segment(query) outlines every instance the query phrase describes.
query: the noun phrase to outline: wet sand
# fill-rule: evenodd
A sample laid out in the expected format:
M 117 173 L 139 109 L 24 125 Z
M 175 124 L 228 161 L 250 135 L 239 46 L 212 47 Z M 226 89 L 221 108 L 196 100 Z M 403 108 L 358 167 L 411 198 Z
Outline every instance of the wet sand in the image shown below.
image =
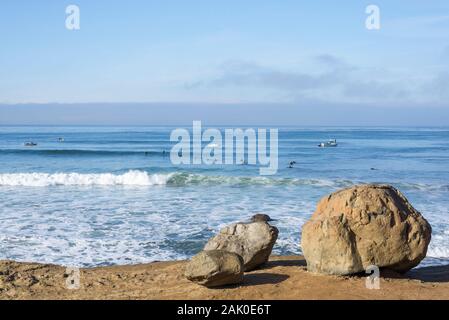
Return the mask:
M 31 263 L 21 263 L 10 261 L 0 261 L 0 299 L 237 299 L 368 299 L 449 299 L 449 266 L 444 266 L 415 269 L 404 275 L 383 271 L 379 290 L 367 289 L 365 283 L 367 279 L 363 276 L 342 277 L 314 274 L 306 271 L 305 260 L 299 256 L 273 256 L 263 268 L 245 274 L 244 284 L 214 289 L 205 288 L 186 280 L 183 276 L 186 261 L 158 262 L 146 264 L 80 269 L 80 289 L 68 289 L 66 283 L 67 279 L 66 268 L 61 266 Z

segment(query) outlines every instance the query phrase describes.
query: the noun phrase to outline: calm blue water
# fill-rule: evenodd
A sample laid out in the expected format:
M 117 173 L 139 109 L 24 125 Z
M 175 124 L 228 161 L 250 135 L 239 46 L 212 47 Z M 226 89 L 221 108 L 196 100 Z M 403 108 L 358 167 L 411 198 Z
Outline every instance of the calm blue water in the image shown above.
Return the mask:
M 433 236 L 427 259 L 422 263 L 427 265 L 449 263 L 449 128 L 279 128 L 279 170 L 277 176 L 259 177 L 259 167 L 250 165 L 173 166 L 167 152 L 174 144 L 169 141 L 171 127 L 0 127 L 0 259 L 9 259 L 86 266 L 134 263 L 187 258 L 199 251 L 210 237 L 226 224 L 247 219 L 254 213 L 263 212 L 277 219 L 275 223 L 280 230 L 280 235 L 274 250 L 277 254 L 301 254 L 299 245 L 301 226 L 311 215 L 318 200 L 325 195 L 340 188 L 363 182 L 389 183 L 399 188 L 430 222 L 433 228 Z M 339 143 L 337 148 L 318 148 L 317 143 L 336 137 Z M 38 143 L 37 147 L 25 147 L 23 143 L 30 140 Z M 286 167 L 291 159 L 298 163 L 292 170 Z M 58 142 L 58 137 L 63 137 L 66 141 Z

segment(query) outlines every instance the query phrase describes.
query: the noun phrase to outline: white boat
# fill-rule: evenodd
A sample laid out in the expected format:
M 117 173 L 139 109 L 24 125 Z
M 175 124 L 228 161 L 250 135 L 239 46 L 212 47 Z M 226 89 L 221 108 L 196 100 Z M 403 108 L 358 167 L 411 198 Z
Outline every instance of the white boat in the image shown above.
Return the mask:
M 322 148 L 331 147 L 337 147 L 338 145 L 336 139 L 332 139 L 334 140 L 330 140 L 324 143 L 324 142 L 321 143 L 317 146 Z

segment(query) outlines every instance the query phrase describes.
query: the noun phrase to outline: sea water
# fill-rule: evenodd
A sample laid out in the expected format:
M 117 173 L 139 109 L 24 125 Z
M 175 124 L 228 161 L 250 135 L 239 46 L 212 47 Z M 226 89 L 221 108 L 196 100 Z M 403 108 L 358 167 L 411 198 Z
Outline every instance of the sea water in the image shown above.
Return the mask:
M 399 188 L 432 225 L 433 233 L 428 255 L 421 265 L 449 264 L 449 128 L 363 128 L 279 127 L 279 169 L 275 176 L 259 176 L 259 166 L 245 165 L 173 165 L 168 154 L 175 143 L 170 141 L 170 134 L 175 127 L 0 127 L 0 259 L 53 263 L 74 266 L 95 266 L 137 263 L 188 258 L 201 250 L 207 240 L 227 224 L 246 220 L 255 213 L 268 213 L 281 232 L 274 248 L 274 254 L 300 254 L 301 227 L 311 216 L 320 198 L 336 190 L 359 183 L 387 183 Z M 318 143 L 337 138 L 338 148 L 318 148 Z M 28 140 L 39 144 L 34 147 L 23 146 Z M 288 168 L 289 161 L 297 161 L 293 168 Z

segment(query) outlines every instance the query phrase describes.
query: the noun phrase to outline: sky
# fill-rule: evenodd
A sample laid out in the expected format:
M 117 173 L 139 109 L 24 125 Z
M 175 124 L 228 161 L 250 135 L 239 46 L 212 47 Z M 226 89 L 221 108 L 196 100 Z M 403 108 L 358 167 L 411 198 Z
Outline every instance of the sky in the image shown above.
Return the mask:
M 2 0 L 0 4 L 0 124 L 166 124 L 192 121 L 194 116 L 210 122 L 273 122 L 283 124 L 449 125 L 449 2 L 445 0 L 332 1 L 268 0 L 144 0 L 113 1 L 93 0 L 42 0 L 38 1 Z M 377 5 L 380 10 L 380 30 L 368 30 L 365 25 L 367 5 Z M 73 4 L 80 8 L 80 30 L 66 29 L 66 7 Z

